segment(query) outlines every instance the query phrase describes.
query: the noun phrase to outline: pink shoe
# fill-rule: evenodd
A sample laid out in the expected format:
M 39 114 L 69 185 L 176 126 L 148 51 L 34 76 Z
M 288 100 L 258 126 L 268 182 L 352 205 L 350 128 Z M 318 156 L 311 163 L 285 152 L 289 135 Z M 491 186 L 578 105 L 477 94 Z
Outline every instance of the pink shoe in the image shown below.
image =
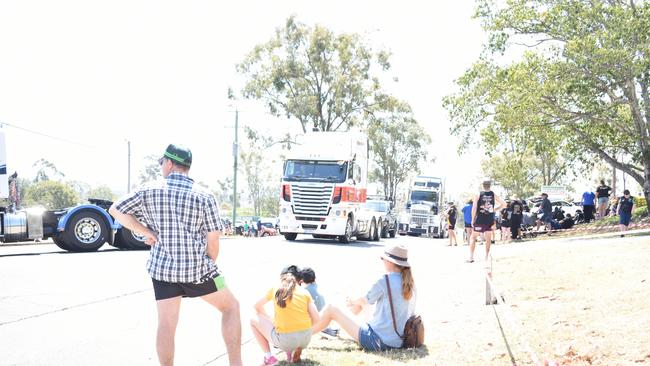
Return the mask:
M 270 357 L 264 357 L 263 366 L 269 366 L 276 365 L 278 362 L 277 358 L 275 356 L 271 355 Z

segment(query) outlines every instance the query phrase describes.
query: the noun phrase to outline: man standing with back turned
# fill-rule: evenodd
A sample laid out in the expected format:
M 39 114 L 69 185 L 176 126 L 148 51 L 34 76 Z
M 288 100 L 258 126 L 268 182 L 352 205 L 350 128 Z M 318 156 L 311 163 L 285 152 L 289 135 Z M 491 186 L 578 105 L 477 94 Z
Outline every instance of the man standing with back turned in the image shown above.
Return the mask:
M 470 241 L 470 257 L 466 262 L 471 263 L 475 261 L 473 259 L 477 238 L 482 232 L 485 236 L 485 255 L 486 263 L 489 258 L 490 248 L 493 236 L 493 226 L 495 222 L 495 217 L 494 213 L 497 212 L 496 202 L 499 204 L 498 209 L 506 207 L 505 201 L 494 193 L 491 189 L 491 180 L 485 179 L 482 184 L 483 190 L 474 198 L 473 203 L 472 215 L 473 231 Z
M 123 226 L 134 232 L 144 235 L 146 243 L 152 246 L 147 264 L 147 269 L 152 279 L 158 314 L 158 326 L 156 344 L 160 365 L 173 365 L 174 357 L 175 334 L 182 297 L 200 297 L 222 313 L 222 334 L 227 348 L 230 365 L 241 365 L 241 325 L 238 301 L 226 286 L 224 278 L 217 269 L 216 262 L 219 251 L 219 238 L 222 227 L 217 203 L 213 195 L 199 187 L 188 175 L 192 160 L 191 150 L 170 143 L 159 161 L 164 179 L 147 185 L 115 202 L 109 211 Z M 136 218 L 136 213 L 145 224 L 141 224 Z

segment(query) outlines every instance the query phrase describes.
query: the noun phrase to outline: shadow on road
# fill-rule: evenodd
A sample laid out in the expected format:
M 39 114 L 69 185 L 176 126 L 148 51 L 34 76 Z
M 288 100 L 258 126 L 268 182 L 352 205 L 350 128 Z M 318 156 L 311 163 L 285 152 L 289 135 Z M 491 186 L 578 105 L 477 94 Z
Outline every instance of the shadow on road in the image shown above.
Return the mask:
M 355 241 L 347 244 L 343 244 L 335 240 L 331 239 L 299 239 L 292 243 L 298 244 L 321 245 L 337 246 L 346 247 L 359 247 L 363 248 L 378 247 L 383 247 L 385 243 L 381 241 L 379 242 L 375 242 Z
M 62 250 L 57 251 L 43 252 L 20 253 L 4 254 L 0 254 L 0 258 L 9 257 L 25 257 L 29 256 L 50 255 L 55 254 L 70 255 L 74 255 L 93 254 L 107 252 L 120 251 L 120 249 L 107 249 L 98 251 L 88 252 L 70 252 Z

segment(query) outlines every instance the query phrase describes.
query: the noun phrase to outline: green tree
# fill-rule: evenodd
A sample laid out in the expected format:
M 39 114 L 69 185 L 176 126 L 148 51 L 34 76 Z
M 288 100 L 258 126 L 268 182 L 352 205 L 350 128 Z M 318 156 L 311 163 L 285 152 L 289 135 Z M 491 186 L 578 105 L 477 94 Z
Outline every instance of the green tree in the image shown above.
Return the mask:
M 233 177 L 226 177 L 225 179 L 217 181 L 217 188 L 214 192 L 214 194 L 220 204 L 223 210 L 226 204 L 232 211 L 233 201 Z M 238 202 L 241 202 L 238 194 Z
M 25 198 L 25 205 L 28 206 L 41 205 L 48 209 L 59 209 L 73 206 L 79 203 L 79 198 L 77 194 L 71 186 L 65 183 L 49 180 L 35 182 L 30 186 Z
M 270 174 L 268 170 L 268 165 L 263 153 L 265 148 L 271 143 L 271 139 L 248 127 L 244 128 L 247 140 L 247 147 L 240 152 L 241 167 L 243 168 L 246 179 L 247 187 L 247 195 L 253 205 L 253 214 L 258 217 L 262 212 L 263 202 L 272 194 L 272 190 L 267 187 L 273 186 Z M 279 201 L 279 191 L 276 197 L 276 203 Z
M 91 185 L 87 183 L 82 181 L 75 180 L 71 180 L 66 182 L 66 184 L 70 186 L 77 194 L 81 203 L 87 200 L 89 196 L 88 194 L 91 189 Z
M 572 155 L 586 159 L 601 159 L 632 177 L 643 186 L 646 197 L 650 198 L 650 19 L 650 3 L 633 1 L 626 2 L 597 0 L 511 0 L 505 3 L 489 0 L 480 0 L 476 13 L 490 37 L 484 55 L 457 81 L 460 91 L 444 101 L 453 122 L 452 132 L 467 139 L 476 131 L 506 131 L 517 136 L 527 135 L 540 142 L 547 141 L 545 136 L 558 135 L 561 148 L 581 152 Z M 524 44 L 528 48 L 520 59 L 508 64 L 496 59 L 500 54 Z M 483 141 L 491 133 L 482 133 Z
M 370 142 L 373 160 L 375 165 L 370 174 L 370 180 L 381 183 L 385 195 L 395 203 L 398 185 L 406 180 L 411 175 L 419 171 L 422 163 L 427 162 L 427 146 L 432 142 L 428 135 L 413 117 L 411 109 L 405 102 L 395 102 L 389 110 L 373 114 L 370 119 L 367 130 Z
M 277 217 L 279 214 L 279 208 L 280 186 L 277 184 L 271 184 L 266 186 L 265 190 L 260 206 L 260 215 L 268 217 Z
M 35 177 L 34 182 L 38 182 L 50 180 L 61 180 L 65 175 L 57 169 L 54 164 L 45 159 L 41 158 L 34 163 L 33 167 L 37 168 L 37 172 Z
M 111 189 L 107 186 L 105 185 L 101 185 L 99 186 L 91 188 L 87 194 L 88 198 L 104 199 L 102 200 L 114 201 L 115 199 L 115 195 Z
M 380 81 L 375 71 L 389 71 L 389 54 L 383 51 L 375 52 L 356 34 L 336 34 L 321 25 L 310 27 L 299 22 L 293 16 L 288 18 L 283 28 L 276 29 L 275 36 L 266 43 L 257 45 L 237 67 L 238 71 L 248 79 L 242 92 L 245 97 L 264 101 L 273 115 L 297 119 L 300 123 L 303 133 L 314 127 L 321 131 L 347 130 L 351 126 L 362 124 L 365 114 L 382 103 L 385 97 L 380 90 Z
M 139 177 L 140 184 L 144 184 L 162 178 L 162 175 L 159 163 L 158 162 L 159 157 L 155 155 L 149 155 L 144 158 L 144 163 L 142 169 L 140 170 Z
M 24 208 L 25 204 L 24 203 L 26 198 L 27 192 L 28 192 L 30 187 L 33 183 L 30 179 L 19 177 L 17 177 L 16 186 L 18 192 L 19 200 L 19 206 Z

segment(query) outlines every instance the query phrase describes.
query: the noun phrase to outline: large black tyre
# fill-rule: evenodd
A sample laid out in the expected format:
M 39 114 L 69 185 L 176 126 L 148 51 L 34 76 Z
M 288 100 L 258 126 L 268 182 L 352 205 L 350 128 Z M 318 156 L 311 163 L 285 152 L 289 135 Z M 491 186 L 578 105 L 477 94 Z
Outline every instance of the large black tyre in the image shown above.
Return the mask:
M 152 247 L 144 243 L 144 238 L 140 236 L 135 234 L 130 230 L 124 227 L 123 227 L 117 231 L 114 246 L 122 249 L 137 250 L 148 250 Z
M 297 237 L 298 234 L 296 233 L 284 233 L 283 236 L 284 236 L 286 240 L 291 241 L 295 241 Z
M 58 233 L 51 237 L 56 246 L 60 248 L 61 249 L 68 251 L 71 251 L 71 248 L 64 242 L 62 237 L 62 233 Z
M 390 230 L 389 233 L 390 238 L 395 238 L 397 233 L 398 225 L 398 224 L 396 221 L 394 224 L 394 230 Z
M 63 242 L 68 246 L 70 251 L 79 252 L 84 252 L 97 251 L 107 240 L 109 234 L 108 225 L 105 218 L 98 213 L 90 210 L 84 210 L 75 214 L 70 218 L 62 235 Z
M 381 226 L 381 233 L 380 237 L 383 238 L 387 238 L 388 236 L 388 222 L 384 222 Z
M 346 224 L 345 233 L 345 234 L 338 237 L 339 242 L 345 244 L 347 244 L 351 242 L 352 238 L 352 221 L 350 217 L 349 216 Z
M 372 225 L 374 226 L 374 229 L 371 234 L 370 240 L 373 241 L 379 241 L 380 239 L 380 230 L 379 230 L 377 222 L 373 219 Z

